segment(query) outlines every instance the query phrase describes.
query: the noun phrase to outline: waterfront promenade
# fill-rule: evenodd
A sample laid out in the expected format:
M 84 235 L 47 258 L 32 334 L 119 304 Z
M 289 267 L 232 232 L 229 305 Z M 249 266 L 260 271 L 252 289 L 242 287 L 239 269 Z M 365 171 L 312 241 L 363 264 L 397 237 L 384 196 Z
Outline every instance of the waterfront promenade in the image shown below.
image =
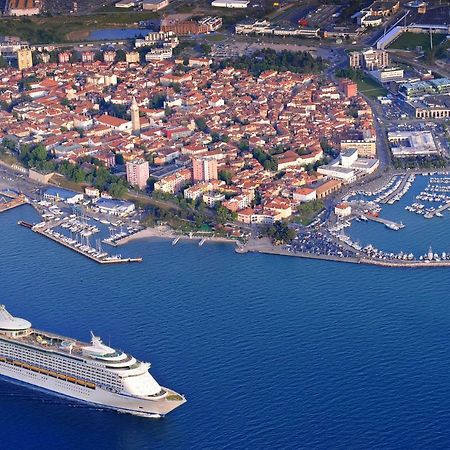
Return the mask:
M 277 246 L 272 244 L 269 240 L 265 239 L 254 239 L 236 248 L 236 253 L 242 254 L 247 253 L 259 253 L 312 259 L 323 260 L 345 263 L 372 265 L 381 267 L 402 268 L 427 268 L 450 267 L 450 260 L 433 261 L 427 260 L 406 260 L 384 259 L 372 258 L 364 254 L 356 253 L 354 257 L 344 257 L 333 255 L 292 251 L 286 246 Z

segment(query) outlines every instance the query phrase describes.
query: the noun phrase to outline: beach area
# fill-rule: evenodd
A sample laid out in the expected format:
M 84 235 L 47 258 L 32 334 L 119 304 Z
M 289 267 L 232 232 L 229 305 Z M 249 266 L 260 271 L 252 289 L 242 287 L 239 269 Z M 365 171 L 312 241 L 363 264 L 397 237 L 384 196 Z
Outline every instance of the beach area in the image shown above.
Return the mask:
M 153 238 L 171 240 L 181 239 L 186 240 L 203 240 L 218 243 L 230 243 L 235 244 L 236 240 L 223 237 L 214 236 L 210 236 L 206 234 L 196 235 L 189 235 L 177 234 L 172 228 L 165 226 L 159 226 L 155 227 L 149 227 L 116 241 L 117 246 L 123 245 L 136 240 Z

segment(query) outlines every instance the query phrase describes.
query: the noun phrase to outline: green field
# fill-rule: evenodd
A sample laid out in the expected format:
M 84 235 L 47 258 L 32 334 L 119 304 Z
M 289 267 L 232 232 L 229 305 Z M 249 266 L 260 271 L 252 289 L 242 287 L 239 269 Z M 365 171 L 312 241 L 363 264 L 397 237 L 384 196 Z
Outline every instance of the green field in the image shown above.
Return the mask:
M 31 43 L 54 43 L 71 42 L 82 40 L 86 38 L 92 30 L 106 28 L 114 28 L 135 26 L 138 21 L 152 19 L 159 16 L 152 12 L 119 12 L 115 13 L 107 13 L 82 16 L 66 16 L 21 18 L 7 18 L 0 20 L 0 35 L 10 35 L 14 30 L 14 34 Z
M 226 39 L 226 38 L 224 35 L 220 34 L 210 34 L 212 35 L 207 35 L 205 39 L 210 42 L 220 42 Z
M 357 79 L 356 82 L 358 86 L 358 91 L 371 98 L 376 98 L 379 96 L 384 96 L 387 94 L 387 90 L 380 85 L 374 80 L 367 76 L 361 79 Z
M 424 51 L 430 50 L 430 35 L 427 33 L 419 33 L 405 32 L 398 37 L 389 47 L 390 49 L 409 50 L 415 50 L 417 46 L 421 46 Z M 436 46 L 442 43 L 445 39 L 447 35 L 441 34 L 432 34 L 433 46 Z

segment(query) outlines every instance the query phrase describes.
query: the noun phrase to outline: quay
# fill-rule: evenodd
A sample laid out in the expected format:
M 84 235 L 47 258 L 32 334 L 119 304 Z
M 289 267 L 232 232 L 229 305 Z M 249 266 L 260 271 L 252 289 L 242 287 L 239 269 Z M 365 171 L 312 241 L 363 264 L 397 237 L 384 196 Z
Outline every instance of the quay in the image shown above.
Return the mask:
M 57 236 L 53 234 L 51 227 L 46 227 L 39 224 L 34 225 L 23 221 L 19 221 L 18 224 L 27 228 L 62 245 L 67 248 L 76 252 L 100 264 L 115 264 L 137 262 L 142 262 L 143 258 L 123 258 L 119 256 L 112 256 L 106 253 L 95 254 L 95 249 L 89 248 L 84 249 L 80 247 L 77 247 Z M 89 250 L 94 250 L 94 253 L 90 253 Z
M 396 197 L 398 193 L 402 192 L 409 178 L 409 175 L 407 174 L 405 175 L 404 175 L 402 180 L 400 184 L 396 190 L 389 195 L 384 199 L 380 201 L 380 203 L 385 204 L 389 203 L 394 197 Z
M 19 196 L 13 196 L 9 194 L 3 192 L 1 193 L 0 194 L 0 213 L 1 213 L 20 206 L 29 202 L 27 200 L 26 197 L 22 194 L 17 195 Z M 10 200 L 9 201 L 5 201 L 4 197 L 10 198 Z
M 437 213 L 440 213 L 449 208 L 450 208 L 450 202 L 448 202 L 446 203 L 434 211 L 431 212 L 424 216 L 426 218 L 430 218 L 434 217 Z
M 366 257 L 367 256 L 344 257 L 322 254 L 299 252 L 290 251 L 284 247 L 274 247 L 276 246 L 261 248 L 248 248 L 244 245 L 242 246 L 237 246 L 235 252 L 240 254 L 249 253 L 257 253 L 296 257 L 302 258 L 333 261 L 337 262 L 370 265 L 382 267 L 399 268 L 416 268 L 420 269 L 425 268 L 450 267 L 450 260 L 439 261 L 419 260 L 406 261 L 404 260 L 384 260 Z
M 383 224 L 389 228 L 394 230 L 398 230 L 405 227 L 404 223 L 399 223 L 386 219 L 380 217 L 376 217 L 368 214 L 365 217 L 370 220 Z

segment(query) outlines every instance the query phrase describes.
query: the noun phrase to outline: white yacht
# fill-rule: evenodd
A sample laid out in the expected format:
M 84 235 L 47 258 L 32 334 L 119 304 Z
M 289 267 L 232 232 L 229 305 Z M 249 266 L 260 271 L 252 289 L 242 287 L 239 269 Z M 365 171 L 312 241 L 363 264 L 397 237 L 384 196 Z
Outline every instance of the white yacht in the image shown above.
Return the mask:
M 183 396 L 165 387 L 161 387 L 149 372 L 150 364 L 139 361 L 130 355 L 105 345 L 100 338 L 91 333 L 91 343 L 86 343 L 44 331 L 34 329 L 29 321 L 14 317 L 7 311 L 4 305 L 0 305 L 0 375 L 27 383 L 61 394 L 121 412 L 152 418 L 160 418 L 187 401 Z

